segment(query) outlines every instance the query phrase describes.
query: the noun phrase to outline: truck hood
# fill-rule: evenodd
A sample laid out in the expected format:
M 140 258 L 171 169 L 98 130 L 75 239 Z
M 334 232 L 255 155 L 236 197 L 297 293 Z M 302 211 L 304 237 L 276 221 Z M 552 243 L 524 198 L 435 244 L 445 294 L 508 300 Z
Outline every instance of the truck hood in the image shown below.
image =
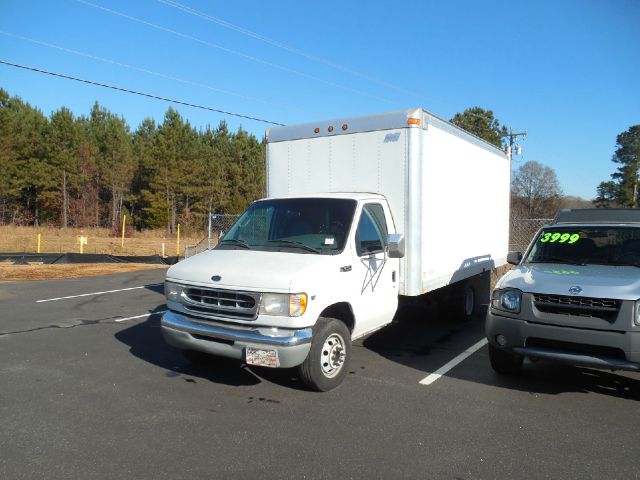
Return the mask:
M 333 257 L 326 255 L 303 254 L 284 252 L 247 250 L 211 250 L 191 257 L 172 266 L 167 272 L 167 279 L 186 283 L 220 287 L 243 290 L 270 291 L 275 292 L 288 293 L 294 280 L 309 275 L 317 278 L 322 275 L 333 262 Z M 216 282 L 211 277 L 220 278 Z
M 563 264 L 541 264 L 521 265 L 508 273 L 498 284 L 499 288 L 516 288 L 528 293 L 563 295 L 571 295 L 569 288 L 576 286 L 583 290 L 575 296 L 618 299 L 623 300 L 638 300 L 640 296 L 640 268 L 627 266 L 616 266 L 594 265 L 579 266 Z

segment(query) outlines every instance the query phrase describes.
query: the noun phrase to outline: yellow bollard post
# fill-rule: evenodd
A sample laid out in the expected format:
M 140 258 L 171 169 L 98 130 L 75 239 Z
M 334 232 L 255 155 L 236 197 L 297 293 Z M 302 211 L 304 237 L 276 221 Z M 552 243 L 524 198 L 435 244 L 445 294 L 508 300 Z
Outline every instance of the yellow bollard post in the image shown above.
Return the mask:
M 78 241 L 80 245 L 80 254 L 83 254 L 83 246 L 87 244 L 88 242 L 88 237 L 82 235 L 78 237 Z
M 122 234 L 121 245 L 121 249 L 124 249 L 125 228 L 126 216 L 126 215 L 123 215 L 122 226 Z
M 176 250 L 178 258 L 180 255 L 180 224 L 178 224 L 177 227 L 177 246 Z
M 162 246 L 162 255 L 161 255 L 163 259 L 165 256 L 165 244 L 163 241 Z
M 41 250 L 41 235 L 39 232 L 37 235 L 37 253 L 39 254 Z

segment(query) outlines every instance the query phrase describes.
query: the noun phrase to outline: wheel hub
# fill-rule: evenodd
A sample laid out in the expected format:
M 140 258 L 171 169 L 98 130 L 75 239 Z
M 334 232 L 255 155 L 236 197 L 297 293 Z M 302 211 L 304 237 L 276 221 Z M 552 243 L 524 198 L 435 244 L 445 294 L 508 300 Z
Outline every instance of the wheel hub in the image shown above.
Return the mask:
M 323 374 L 327 377 L 333 377 L 338 373 L 344 364 L 346 355 L 344 341 L 340 335 L 334 333 L 325 340 L 321 354 L 321 366 Z

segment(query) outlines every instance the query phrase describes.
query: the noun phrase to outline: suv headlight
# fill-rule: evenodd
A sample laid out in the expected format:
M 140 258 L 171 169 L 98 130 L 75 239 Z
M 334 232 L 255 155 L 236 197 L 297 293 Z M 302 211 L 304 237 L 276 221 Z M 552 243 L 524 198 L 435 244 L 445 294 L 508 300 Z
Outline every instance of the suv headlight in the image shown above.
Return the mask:
M 307 305 L 307 296 L 305 293 L 295 294 L 280 294 L 266 293 L 262 295 L 262 300 L 260 306 L 260 314 L 297 317 L 305 313 Z
M 173 282 L 165 281 L 164 287 L 165 291 L 165 296 L 168 301 L 179 302 L 183 291 L 184 287 Z
M 522 292 L 519 290 L 506 288 L 508 289 L 498 289 L 493 291 L 491 303 L 492 308 L 512 313 L 520 313 L 522 298 Z
M 640 300 L 639 300 L 635 302 L 634 317 L 634 323 L 636 326 L 640 326 Z

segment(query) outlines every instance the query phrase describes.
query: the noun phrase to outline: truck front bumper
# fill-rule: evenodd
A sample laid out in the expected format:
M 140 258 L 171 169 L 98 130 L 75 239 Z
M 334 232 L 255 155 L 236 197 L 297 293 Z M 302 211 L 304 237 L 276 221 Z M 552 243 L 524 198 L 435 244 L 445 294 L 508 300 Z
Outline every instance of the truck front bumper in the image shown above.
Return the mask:
M 167 311 L 161 319 L 161 329 L 163 337 L 167 343 L 180 349 L 200 351 L 214 355 L 244 360 L 247 347 L 276 350 L 279 367 L 288 368 L 301 364 L 306 358 L 311 347 L 312 333 L 312 328 L 294 329 L 271 329 L 209 321 L 199 321 L 178 313 Z
M 507 317 L 496 314 L 489 309 L 487 313 L 485 328 L 485 333 L 490 344 L 500 349 L 521 355 L 568 364 L 603 369 L 635 371 L 640 371 L 640 332 L 623 332 L 582 329 L 530 322 L 524 319 Z M 625 359 L 582 352 L 577 350 L 529 346 L 527 340 L 533 338 L 589 346 L 614 348 L 624 352 Z M 499 334 L 506 340 L 506 344 L 499 345 L 496 338 Z

